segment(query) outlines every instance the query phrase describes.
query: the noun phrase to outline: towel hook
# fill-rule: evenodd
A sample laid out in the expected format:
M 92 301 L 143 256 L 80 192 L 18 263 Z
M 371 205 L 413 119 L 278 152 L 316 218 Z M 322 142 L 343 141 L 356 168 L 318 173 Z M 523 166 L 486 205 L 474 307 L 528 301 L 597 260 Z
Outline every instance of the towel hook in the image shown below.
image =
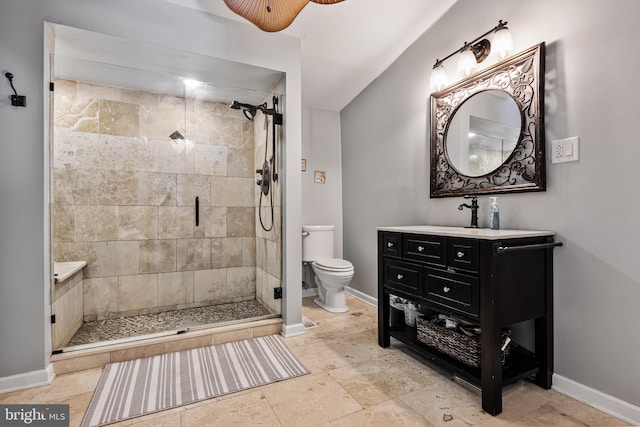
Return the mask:
M 12 106 L 15 106 L 26 107 L 26 96 L 22 96 L 18 94 L 13 84 L 13 74 L 9 72 L 7 72 L 6 74 L 5 72 L 5 76 L 9 81 L 10 85 L 14 92 L 14 94 L 10 96 Z

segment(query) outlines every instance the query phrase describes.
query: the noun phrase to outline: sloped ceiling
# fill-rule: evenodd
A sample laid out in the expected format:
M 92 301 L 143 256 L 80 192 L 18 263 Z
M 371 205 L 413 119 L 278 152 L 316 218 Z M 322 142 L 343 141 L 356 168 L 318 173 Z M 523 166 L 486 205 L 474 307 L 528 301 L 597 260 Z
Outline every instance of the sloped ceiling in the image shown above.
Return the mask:
M 306 6 L 290 26 L 281 32 L 301 38 L 303 106 L 339 111 L 376 78 L 407 48 L 452 6 L 456 0 L 346 0 L 332 5 L 322 5 L 311 2 Z M 233 20 L 250 23 L 228 9 L 222 0 L 165 0 L 169 2 Z

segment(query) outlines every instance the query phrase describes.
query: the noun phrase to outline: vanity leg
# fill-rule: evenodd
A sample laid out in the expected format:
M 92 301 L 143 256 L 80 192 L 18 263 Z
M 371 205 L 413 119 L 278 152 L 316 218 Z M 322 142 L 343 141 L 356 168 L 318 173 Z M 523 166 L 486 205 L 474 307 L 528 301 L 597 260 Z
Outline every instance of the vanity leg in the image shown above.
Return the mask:
M 535 319 L 535 346 L 536 352 L 535 357 L 540 366 L 540 371 L 536 374 L 534 382 L 541 387 L 546 389 L 550 389 L 552 385 L 552 377 L 554 369 L 553 359 L 554 354 L 553 317 L 553 248 L 545 250 L 545 262 L 546 266 L 545 285 L 545 310 L 546 316 Z M 553 242 L 553 238 L 549 238 L 547 242 Z
M 482 326 L 481 343 L 481 376 L 482 398 L 482 408 L 491 415 L 496 415 L 502 412 L 502 373 L 501 352 L 500 348 L 501 342 L 501 333 L 499 328 L 488 327 Z
M 378 310 L 378 338 L 379 346 L 385 348 L 390 346 L 389 324 L 390 308 L 389 303 L 390 301 L 389 294 L 380 289 L 379 295 L 379 299 L 378 304 L 382 306 Z
M 553 336 L 552 323 L 545 317 L 535 319 L 535 346 L 536 352 L 535 357 L 540 366 L 540 371 L 536 373 L 534 382 L 539 386 L 549 390 L 552 386 L 553 364 Z

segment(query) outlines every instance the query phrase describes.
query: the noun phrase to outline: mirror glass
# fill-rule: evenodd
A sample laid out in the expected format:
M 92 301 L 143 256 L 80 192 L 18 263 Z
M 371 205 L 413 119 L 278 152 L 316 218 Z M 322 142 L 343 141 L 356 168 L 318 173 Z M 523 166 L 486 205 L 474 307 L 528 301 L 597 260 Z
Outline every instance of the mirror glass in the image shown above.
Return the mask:
M 464 102 L 453 115 L 445 137 L 446 150 L 453 167 L 463 174 L 474 177 L 484 175 L 496 169 L 505 162 L 513 151 L 518 141 L 522 122 L 519 108 L 511 96 L 500 90 L 488 90 L 474 95 Z
M 514 192 L 546 191 L 544 140 L 544 43 L 540 43 L 459 81 L 431 95 L 430 146 L 430 197 L 453 197 Z

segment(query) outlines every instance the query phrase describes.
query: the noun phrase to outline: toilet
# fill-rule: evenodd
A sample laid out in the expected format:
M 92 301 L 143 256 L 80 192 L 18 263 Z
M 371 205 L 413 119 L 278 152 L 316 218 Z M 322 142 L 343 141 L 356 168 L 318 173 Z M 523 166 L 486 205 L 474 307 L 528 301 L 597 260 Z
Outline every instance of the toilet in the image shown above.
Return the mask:
M 302 246 L 302 262 L 310 262 L 315 275 L 315 281 L 318 288 L 318 297 L 314 299 L 315 303 L 327 311 L 334 313 L 342 313 L 349 310 L 346 304 L 345 293 L 344 289 L 351 281 L 354 275 L 354 266 L 348 261 L 334 257 L 334 241 L 335 225 L 303 225 L 302 230 L 303 241 Z

